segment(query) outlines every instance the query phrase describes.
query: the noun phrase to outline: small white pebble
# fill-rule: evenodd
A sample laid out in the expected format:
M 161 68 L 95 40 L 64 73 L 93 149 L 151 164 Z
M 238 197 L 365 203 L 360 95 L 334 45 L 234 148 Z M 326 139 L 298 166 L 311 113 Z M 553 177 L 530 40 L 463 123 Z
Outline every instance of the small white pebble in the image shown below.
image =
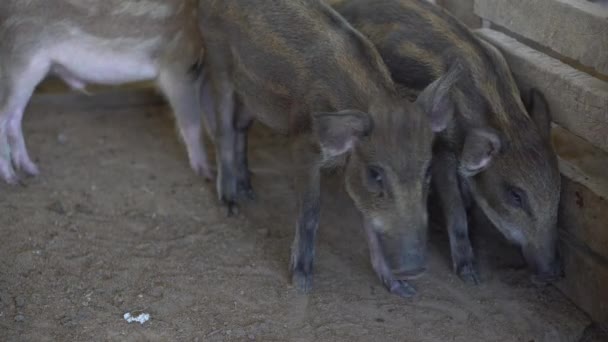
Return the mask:
M 137 322 L 141 324 L 143 324 L 150 319 L 150 315 L 147 313 L 142 313 L 135 317 L 132 316 L 131 313 L 125 313 L 123 316 L 123 317 L 128 323 Z

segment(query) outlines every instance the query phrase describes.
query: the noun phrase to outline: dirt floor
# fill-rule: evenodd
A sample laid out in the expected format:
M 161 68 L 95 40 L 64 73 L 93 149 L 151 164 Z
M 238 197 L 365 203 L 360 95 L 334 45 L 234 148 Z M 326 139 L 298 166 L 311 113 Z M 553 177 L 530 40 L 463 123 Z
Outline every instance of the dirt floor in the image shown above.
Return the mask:
M 483 282 L 480 286 L 467 286 L 450 272 L 446 233 L 436 228 L 432 234 L 430 271 L 414 283 L 420 294 L 408 301 L 387 293 L 373 274 L 359 218 L 340 186 L 339 175 L 330 176 L 324 186 L 322 219 L 317 248 L 314 293 L 300 296 L 288 282 L 287 267 L 294 226 L 294 208 L 289 179 L 289 161 L 284 139 L 261 127 L 254 128 L 250 155 L 258 201 L 245 203 L 239 217 L 228 219 L 216 199 L 214 186 L 196 177 L 188 166 L 184 148 L 178 142 L 168 108 L 157 101 L 142 106 L 124 93 L 107 97 L 75 97 L 72 102 L 41 96 L 28 109 L 24 126 L 29 150 L 40 166 L 42 175 L 14 187 L 0 185 L 0 341 L 440 341 L 578 341 L 590 320 L 553 287 L 539 289 L 531 285 L 518 253 L 488 229 L 476 230 L 475 241 Z M 151 319 L 143 325 L 125 322 L 123 313 L 150 313 Z

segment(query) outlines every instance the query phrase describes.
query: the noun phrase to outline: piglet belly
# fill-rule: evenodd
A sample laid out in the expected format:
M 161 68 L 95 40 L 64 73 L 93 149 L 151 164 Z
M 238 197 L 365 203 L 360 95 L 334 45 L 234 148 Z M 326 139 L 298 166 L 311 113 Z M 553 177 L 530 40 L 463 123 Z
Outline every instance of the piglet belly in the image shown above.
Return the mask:
M 62 78 L 72 87 L 81 88 L 87 83 L 111 85 L 155 79 L 158 75 L 158 67 L 153 59 L 146 53 L 145 49 L 138 50 L 135 46 L 133 50 L 121 49 L 104 49 L 103 46 L 93 47 L 82 44 L 69 43 L 60 45 L 53 49 L 51 56 L 52 68 L 53 72 Z

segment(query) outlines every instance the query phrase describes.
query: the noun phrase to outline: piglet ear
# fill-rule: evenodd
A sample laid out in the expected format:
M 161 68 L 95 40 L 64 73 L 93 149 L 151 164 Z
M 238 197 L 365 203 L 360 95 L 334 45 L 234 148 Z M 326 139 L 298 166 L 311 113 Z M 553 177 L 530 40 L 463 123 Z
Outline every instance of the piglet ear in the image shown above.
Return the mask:
M 526 109 L 538 128 L 543 138 L 550 140 L 551 128 L 551 114 L 549 105 L 543 93 L 532 87 L 525 96 L 522 92 L 522 101 Z
M 460 78 L 463 70 L 462 66 L 459 62 L 455 62 L 445 75 L 436 80 L 424 89 L 415 102 L 429 117 L 433 132 L 439 132 L 445 130 L 454 115 L 455 106 L 451 98 L 451 91 L 456 83 Z
M 373 122 L 371 116 L 367 113 L 354 110 L 344 110 L 337 112 L 319 112 L 313 114 L 313 131 L 317 136 L 324 155 L 330 157 L 334 157 L 345 153 L 351 150 L 357 140 L 369 134 L 373 128 Z
M 474 129 L 466 135 L 460 160 L 460 172 L 463 176 L 468 177 L 474 176 L 488 167 L 494 157 L 501 150 L 501 142 L 498 133 L 490 129 Z

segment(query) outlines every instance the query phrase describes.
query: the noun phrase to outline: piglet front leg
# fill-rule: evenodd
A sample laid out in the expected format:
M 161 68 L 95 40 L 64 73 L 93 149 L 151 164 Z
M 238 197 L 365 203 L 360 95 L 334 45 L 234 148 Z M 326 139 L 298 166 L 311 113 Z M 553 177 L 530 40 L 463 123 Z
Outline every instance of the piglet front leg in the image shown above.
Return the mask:
M 469 236 L 467 214 L 465 205 L 461 190 L 457 172 L 457 167 L 458 163 L 455 156 L 445 149 L 438 148 L 435 152 L 433 163 L 433 170 L 432 181 L 437 193 L 446 222 L 449 238 L 454 272 L 465 282 L 472 285 L 480 284 L 480 278 L 474 264 L 474 255 Z
M 319 156 L 310 151 L 307 137 L 302 136 L 294 139 L 291 146 L 292 150 L 292 161 L 296 168 L 294 172 L 294 184 L 297 201 L 297 219 L 290 264 L 290 271 L 293 285 L 300 291 L 307 293 L 312 289 L 313 265 L 315 250 L 316 236 L 319 224 L 320 208 L 320 172 L 318 160 Z

